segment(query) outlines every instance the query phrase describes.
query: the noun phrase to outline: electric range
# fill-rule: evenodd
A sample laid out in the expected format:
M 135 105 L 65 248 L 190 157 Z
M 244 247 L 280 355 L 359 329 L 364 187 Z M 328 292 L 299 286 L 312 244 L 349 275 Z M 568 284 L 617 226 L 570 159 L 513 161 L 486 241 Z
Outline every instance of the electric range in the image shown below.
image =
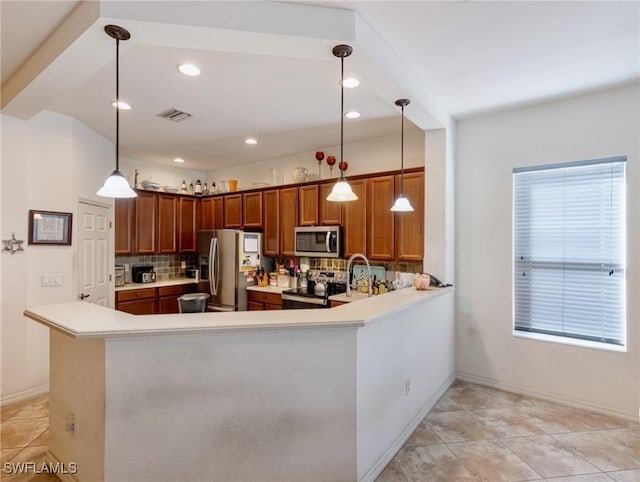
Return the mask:
M 297 309 L 326 308 L 330 308 L 329 296 L 346 292 L 346 272 L 342 271 L 325 271 L 309 270 L 308 275 L 307 286 L 295 289 L 287 290 L 283 291 L 281 297 L 283 304 L 283 309 Z M 317 295 L 314 291 L 316 282 L 320 276 L 321 280 L 323 274 L 327 279 L 325 293 L 324 295 Z

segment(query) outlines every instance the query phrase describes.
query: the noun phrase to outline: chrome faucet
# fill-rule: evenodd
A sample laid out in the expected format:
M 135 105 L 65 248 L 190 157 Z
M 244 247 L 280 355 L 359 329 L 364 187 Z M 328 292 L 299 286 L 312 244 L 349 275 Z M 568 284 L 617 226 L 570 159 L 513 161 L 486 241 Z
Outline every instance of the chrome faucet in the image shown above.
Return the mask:
M 371 274 L 369 262 L 367 258 L 364 254 L 360 253 L 355 253 L 350 257 L 348 261 L 346 270 L 347 272 L 347 276 L 350 276 L 350 271 L 351 265 L 355 257 L 356 258 L 361 258 L 365 261 L 367 268 L 368 278 L 367 276 L 368 296 L 372 296 L 371 278 Z M 346 294 L 347 298 L 352 296 L 351 289 L 351 282 L 347 282 Z

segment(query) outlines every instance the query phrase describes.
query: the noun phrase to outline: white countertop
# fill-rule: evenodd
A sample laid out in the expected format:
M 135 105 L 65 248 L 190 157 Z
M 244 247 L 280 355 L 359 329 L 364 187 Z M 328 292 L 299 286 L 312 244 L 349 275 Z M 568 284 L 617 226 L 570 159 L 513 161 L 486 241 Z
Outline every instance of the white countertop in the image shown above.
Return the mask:
M 346 327 L 360 327 L 372 322 L 383 315 L 387 316 L 416 303 L 422 303 L 430 299 L 452 291 L 452 287 L 422 291 L 411 288 L 396 291 L 382 295 L 369 297 L 331 309 L 281 310 L 176 314 L 154 315 L 134 315 L 89 303 L 80 301 L 40 306 L 25 310 L 24 315 L 53 329 L 75 338 L 105 338 L 147 335 L 176 334 L 191 334 L 208 332 L 303 328 Z
M 261 287 L 254 285 L 250 286 L 247 286 L 246 290 L 251 291 L 263 292 L 268 293 L 280 294 L 284 291 L 292 288 L 287 287 L 283 287 L 273 286 L 269 285 L 264 287 Z
M 177 279 L 171 279 L 158 281 L 150 283 L 130 283 L 123 286 L 116 287 L 115 290 L 116 292 L 133 290 L 140 289 L 163 287 L 169 286 L 191 284 L 196 284 L 198 283 L 197 279 L 193 278 L 181 278 Z

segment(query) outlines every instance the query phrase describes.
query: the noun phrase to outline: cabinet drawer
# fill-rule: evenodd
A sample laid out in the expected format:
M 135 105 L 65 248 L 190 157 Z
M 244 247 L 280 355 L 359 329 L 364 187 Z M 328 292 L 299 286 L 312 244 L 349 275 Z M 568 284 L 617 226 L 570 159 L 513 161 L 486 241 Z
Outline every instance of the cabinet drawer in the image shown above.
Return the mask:
M 277 293 L 269 293 L 253 291 L 248 291 L 248 297 L 249 301 L 259 302 L 264 303 L 277 305 L 281 305 L 281 295 Z
M 193 284 L 187 284 L 183 285 L 178 285 L 159 287 L 158 290 L 158 297 L 169 296 L 180 296 L 184 294 L 189 293 L 193 290 Z
M 145 289 L 141 289 L 122 291 L 116 293 L 117 302 L 128 301 L 132 301 L 142 299 L 156 298 L 156 288 L 147 288 Z

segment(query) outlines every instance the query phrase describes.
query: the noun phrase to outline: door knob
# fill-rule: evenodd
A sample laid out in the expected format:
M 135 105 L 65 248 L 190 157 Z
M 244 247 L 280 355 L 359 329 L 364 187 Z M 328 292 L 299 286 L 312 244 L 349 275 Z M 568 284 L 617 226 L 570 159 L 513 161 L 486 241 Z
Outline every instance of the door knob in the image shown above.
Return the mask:
M 78 296 L 80 300 L 83 300 L 91 296 L 89 295 L 91 294 L 86 294 L 82 293 Z

